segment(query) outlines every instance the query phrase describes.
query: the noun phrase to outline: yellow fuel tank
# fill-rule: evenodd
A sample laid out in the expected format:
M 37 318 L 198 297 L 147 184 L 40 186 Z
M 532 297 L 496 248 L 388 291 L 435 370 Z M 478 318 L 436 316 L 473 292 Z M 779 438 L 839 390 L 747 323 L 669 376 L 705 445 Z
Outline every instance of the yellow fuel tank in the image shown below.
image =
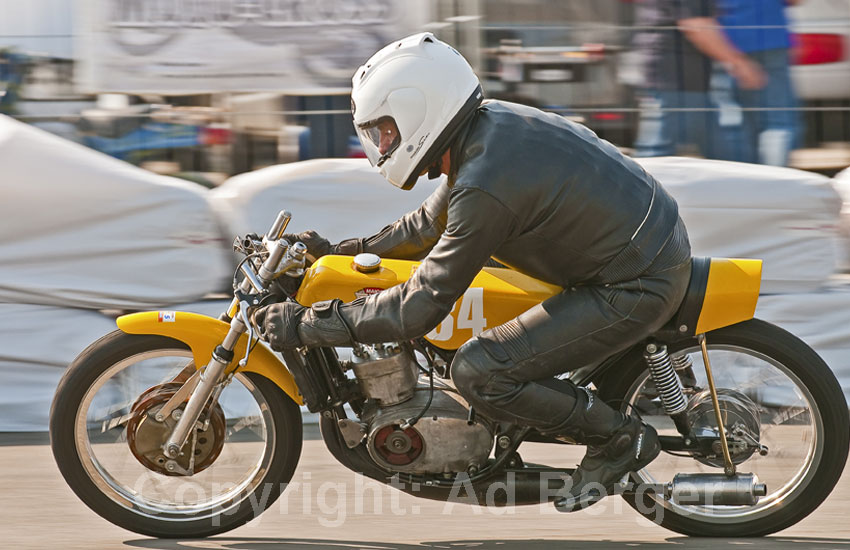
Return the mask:
M 560 287 L 548 284 L 509 269 L 485 267 L 475 278 L 462 297 L 458 300 L 450 314 L 436 328 L 426 335 L 426 339 L 442 349 L 456 349 L 473 336 L 480 334 L 483 330 L 503 324 L 533 306 L 561 291 Z M 346 302 L 352 301 L 358 297 L 376 293 L 406 281 L 419 266 L 420 262 L 400 260 L 383 259 L 379 268 L 372 273 L 362 273 L 354 267 L 353 257 L 329 255 L 321 258 L 307 271 L 296 298 L 300 304 L 307 306 L 319 301 L 338 298 Z

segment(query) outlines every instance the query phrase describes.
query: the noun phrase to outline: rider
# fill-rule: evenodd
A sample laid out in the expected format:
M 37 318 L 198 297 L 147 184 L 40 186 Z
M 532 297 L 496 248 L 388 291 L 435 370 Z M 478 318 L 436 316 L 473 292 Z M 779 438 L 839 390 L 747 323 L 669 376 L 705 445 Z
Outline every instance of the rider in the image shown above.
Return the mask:
M 530 426 L 543 433 L 587 443 L 587 452 L 576 471 L 568 495 L 555 502 L 564 511 L 602 499 L 625 473 L 644 467 L 661 452 L 655 429 L 610 407 L 588 390 L 556 376 L 572 369 L 593 364 L 646 338 L 672 317 L 684 295 L 690 275 L 690 245 L 675 201 L 650 174 L 587 128 L 558 115 L 511 103 L 483 100 L 481 86 L 471 67 L 456 50 L 425 32 L 396 41 L 374 54 L 353 76 L 352 101 L 354 124 L 370 162 L 394 185 L 409 190 L 422 174 L 449 176 L 421 206 L 369 238 L 350 239 L 333 246 L 313 231 L 291 237 L 304 242 L 312 255 L 372 253 L 388 258 L 424 260 L 406 283 L 343 305 L 338 299 L 305 308 L 291 301 L 260 308 L 255 318 L 273 349 L 398 341 L 420 338 L 441 322 L 490 257 L 518 271 L 561 287 L 565 290 L 502 325 L 487 329 L 458 349 L 450 369 L 456 388 L 476 410 L 495 420 Z

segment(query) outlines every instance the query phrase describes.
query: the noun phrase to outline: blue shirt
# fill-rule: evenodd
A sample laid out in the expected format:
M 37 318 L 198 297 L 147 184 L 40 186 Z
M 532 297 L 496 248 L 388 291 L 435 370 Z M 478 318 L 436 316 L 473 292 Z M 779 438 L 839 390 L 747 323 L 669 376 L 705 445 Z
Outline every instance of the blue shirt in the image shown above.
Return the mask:
M 728 38 L 741 52 L 750 52 L 774 49 L 788 49 L 791 45 L 790 35 L 787 28 L 788 24 L 784 10 L 785 5 L 784 0 L 717 0 L 717 18 Z

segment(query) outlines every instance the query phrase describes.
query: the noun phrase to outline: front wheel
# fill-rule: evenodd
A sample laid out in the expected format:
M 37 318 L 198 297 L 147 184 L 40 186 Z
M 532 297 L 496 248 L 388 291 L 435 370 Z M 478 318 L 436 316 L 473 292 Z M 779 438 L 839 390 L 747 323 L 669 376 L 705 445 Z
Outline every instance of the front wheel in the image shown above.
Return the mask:
M 627 501 L 644 516 L 669 529 L 686 535 L 735 537 L 767 535 L 793 525 L 814 511 L 827 497 L 838 481 L 847 459 L 850 434 L 847 405 L 836 378 L 824 361 L 803 341 L 775 325 L 755 319 L 708 333 L 706 337 L 709 358 L 721 402 L 727 434 L 744 434 L 733 457 L 739 472 L 752 472 L 767 485 L 768 493 L 752 506 L 682 505 L 648 492 L 626 497 Z M 600 396 L 607 401 L 622 404 L 623 409 L 631 409 L 652 425 L 663 435 L 678 435 L 670 419 L 664 412 L 645 364 L 635 359 L 600 382 Z M 702 430 L 716 430 L 701 351 L 695 338 L 667 346 L 671 356 L 689 356 L 693 363 L 694 389 L 685 392 L 690 401 L 689 421 Z M 722 473 L 722 458 L 704 456 L 700 458 L 663 453 L 654 462 L 636 474 L 638 483 L 668 483 L 678 473 Z M 764 447 L 762 456 L 756 449 L 753 440 Z
M 115 331 L 92 344 L 74 361 L 59 384 L 51 410 L 50 423 L 51 446 L 60 472 L 74 492 L 95 512 L 116 525 L 141 534 L 158 537 L 202 537 L 224 532 L 246 523 L 272 504 L 291 479 L 300 455 L 302 443 L 301 413 L 297 405 L 272 382 L 254 373 L 238 373 L 222 392 L 206 426 L 197 428 L 184 449 L 185 456 L 174 464 L 159 453 L 163 439 L 169 432 L 153 419 L 155 408 L 162 405 L 179 385 L 173 382 L 186 367 L 193 365 L 191 352 L 185 344 L 163 336 L 133 335 Z

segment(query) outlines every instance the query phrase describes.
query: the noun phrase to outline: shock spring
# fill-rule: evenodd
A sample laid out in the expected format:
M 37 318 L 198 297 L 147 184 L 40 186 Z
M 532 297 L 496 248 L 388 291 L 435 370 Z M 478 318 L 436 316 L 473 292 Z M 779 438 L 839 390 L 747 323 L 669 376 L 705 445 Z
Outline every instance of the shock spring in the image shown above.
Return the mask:
M 681 382 L 674 368 L 667 350 L 666 346 L 650 343 L 645 347 L 644 358 L 656 387 L 666 413 L 671 416 L 684 412 L 688 406 L 684 395 Z
M 671 358 L 673 367 L 677 371 L 682 371 L 693 367 L 693 362 L 689 354 L 684 354 L 682 355 L 676 355 Z

